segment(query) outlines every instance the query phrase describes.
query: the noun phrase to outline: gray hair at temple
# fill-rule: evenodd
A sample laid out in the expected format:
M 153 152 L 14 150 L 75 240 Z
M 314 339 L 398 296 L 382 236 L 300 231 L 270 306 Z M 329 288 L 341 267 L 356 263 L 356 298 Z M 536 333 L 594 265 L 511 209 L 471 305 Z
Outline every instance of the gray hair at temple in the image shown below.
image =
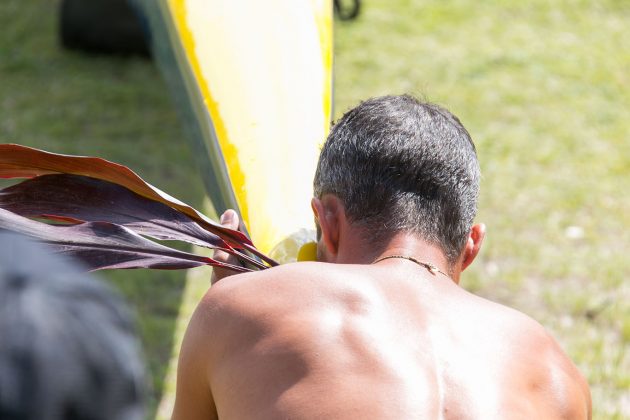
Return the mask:
M 347 112 L 333 127 L 322 149 L 314 181 L 314 196 L 320 198 L 327 193 L 335 195 L 343 202 L 349 220 L 362 228 L 371 243 L 383 243 L 394 234 L 401 231 L 416 233 L 429 242 L 441 247 L 450 264 L 454 264 L 463 250 L 476 213 L 479 189 L 480 173 L 475 147 L 469 134 L 457 117 L 442 107 L 421 101 L 409 95 L 377 97 L 367 100 Z
M 0 231 L 0 420 L 140 420 L 144 417 L 145 370 L 130 314 L 121 299 L 102 282 L 80 271 L 68 262 L 48 253 L 43 245 L 33 243 L 22 237 Z

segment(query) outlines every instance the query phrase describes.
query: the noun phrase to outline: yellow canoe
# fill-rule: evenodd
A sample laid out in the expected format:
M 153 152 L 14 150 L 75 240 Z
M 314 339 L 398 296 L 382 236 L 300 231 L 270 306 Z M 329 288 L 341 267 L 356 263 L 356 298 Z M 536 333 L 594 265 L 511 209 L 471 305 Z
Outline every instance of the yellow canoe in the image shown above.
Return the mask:
M 320 146 L 328 133 L 332 109 L 332 0 L 138 0 L 149 26 L 154 53 L 185 120 L 204 174 L 204 182 L 217 212 L 234 207 L 239 212 L 254 243 L 260 250 L 283 262 L 295 260 L 299 246 L 312 235 L 313 221 L 310 205 L 312 182 Z

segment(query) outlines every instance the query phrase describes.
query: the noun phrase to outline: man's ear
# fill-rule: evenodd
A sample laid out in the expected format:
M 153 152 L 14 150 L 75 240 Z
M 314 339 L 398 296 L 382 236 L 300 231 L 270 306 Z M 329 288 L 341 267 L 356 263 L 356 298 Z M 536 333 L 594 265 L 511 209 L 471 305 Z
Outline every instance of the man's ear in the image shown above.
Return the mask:
M 321 236 L 319 239 L 319 246 L 323 246 L 323 250 L 326 254 L 325 259 L 328 262 L 333 262 L 337 255 L 339 246 L 340 230 L 340 218 L 344 216 L 342 214 L 343 209 L 341 202 L 336 196 L 329 194 L 325 194 L 321 199 L 313 198 L 311 204 L 313 211 L 321 232 Z
M 483 224 L 476 224 L 472 226 L 463 254 L 461 269 L 461 271 L 465 270 L 474 260 L 478 254 L 480 250 L 482 244 L 485 237 L 486 230 L 486 226 Z

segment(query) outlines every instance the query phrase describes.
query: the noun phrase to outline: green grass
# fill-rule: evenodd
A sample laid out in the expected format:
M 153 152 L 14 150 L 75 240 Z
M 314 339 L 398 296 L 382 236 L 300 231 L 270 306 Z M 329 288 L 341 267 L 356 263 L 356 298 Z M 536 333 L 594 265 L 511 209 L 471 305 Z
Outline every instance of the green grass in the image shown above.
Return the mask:
M 526 312 L 551 330 L 588 378 L 592 388 L 595 419 L 630 418 L 630 287 L 624 280 L 630 272 L 630 196 L 627 185 L 630 172 L 630 64 L 630 5 L 623 1 L 471 1 L 364 0 L 363 15 L 355 22 L 335 24 L 335 107 L 337 116 L 360 100 L 373 95 L 410 92 L 447 106 L 461 118 L 476 142 L 483 173 L 479 220 L 488 224 L 488 238 L 479 260 L 463 277 L 463 287 Z M 56 43 L 56 2 L 40 0 L 4 0 L 0 5 L 0 139 L 61 152 L 95 154 L 127 164 L 151 182 L 198 207 L 204 194 L 174 108 L 157 70 L 146 60 L 93 57 L 59 50 Z M 160 396 L 173 342 L 176 318 L 186 282 L 183 273 L 125 271 L 106 275 L 135 306 L 154 384 L 153 407 Z M 184 308 L 204 289 L 203 279 L 196 282 Z M 170 377 L 165 386 L 171 394 L 173 385 Z
M 129 166 L 150 182 L 194 206 L 201 205 L 204 195 L 200 176 L 196 171 L 177 115 L 160 74 L 151 62 L 145 60 L 92 56 L 61 50 L 58 45 L 56 21 L 58 1 L 3 0 L 0 5 L 0 142 L 13 142 L 57 152 L 100 156 Z M 164 377 L 172 349 L 175 324 L 186 280 L 186 272 L 127 270 L 100 274 L 118 287 L 137 313 L 151 381 L 150 405 L 153 410 L 161 398 Z

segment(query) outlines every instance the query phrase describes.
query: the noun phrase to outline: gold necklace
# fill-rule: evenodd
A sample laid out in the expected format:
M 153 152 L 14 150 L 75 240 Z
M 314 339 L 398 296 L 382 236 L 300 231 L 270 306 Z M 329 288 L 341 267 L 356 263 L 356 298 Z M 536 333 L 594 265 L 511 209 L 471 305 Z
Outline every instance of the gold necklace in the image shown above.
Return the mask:
M 438 272 L 450 278 L 450 276 L 439 269 L 439 268 L 432 264 L 420 261 L 410 256 L 398 255 L 391 255 L 389 256 L 381 257 L 373 262 L 372 264 L 375 264 L 381 261 L 388 259 L 392 259 L 396 258 L 409 260 L 427 269 L 431 274 L 436 275 Z

